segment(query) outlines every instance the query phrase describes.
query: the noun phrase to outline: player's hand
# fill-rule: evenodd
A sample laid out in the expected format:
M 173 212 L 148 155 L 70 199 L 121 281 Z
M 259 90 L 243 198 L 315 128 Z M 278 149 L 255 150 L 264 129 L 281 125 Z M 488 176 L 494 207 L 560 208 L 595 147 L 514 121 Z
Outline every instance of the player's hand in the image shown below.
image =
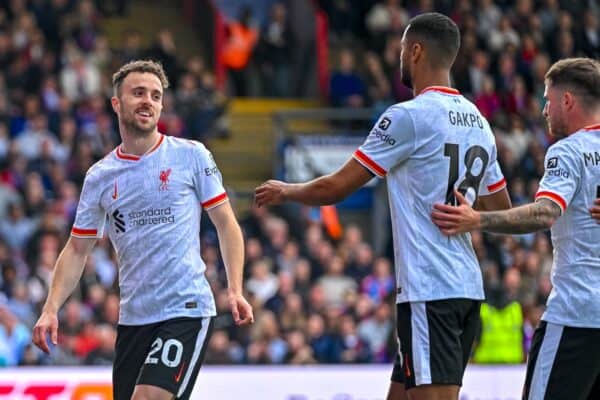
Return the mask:
M 600 199 L 596 199 L 594 203 L 594 206 L 591 207 L 590 210 L 592 218 L 594 218 L 599 225 L 600 223 Z
M 255 203 L 259 206 L 269 205 L 280 204 L 286 200 L 285 195 L 285 190 L 288 184 L 284 182 L 276 180 L 270 180 L 265 182 L 255 189 Z
M 241 326 L 250 324 L 254 322 L 254 319 L 252 307 L 247 301 L 242 294 L 229 293 L 228 298 L 233 319 L 237 326 Z
M 473 209 L 461 193 L 455 190 L 455 195 L 459 203 L 459 206 L 454 206 L 442 204 L 435 204 L 431 216 L 432 220 L 439 228 L 444 235 L 448 236 L 471 231 L 479 228 L 480 224 L 480 214 Z
M 50 352 L 47 341 L 47 334 L 50 334 L 50 338 L 53 344 L 56 345 L 58 341 L 57 339 L 58 335 L 58 319 L 56 314 L 43 311 L 33 330 L 33 335 L 32 342 L 39 348 L 47 354 Z

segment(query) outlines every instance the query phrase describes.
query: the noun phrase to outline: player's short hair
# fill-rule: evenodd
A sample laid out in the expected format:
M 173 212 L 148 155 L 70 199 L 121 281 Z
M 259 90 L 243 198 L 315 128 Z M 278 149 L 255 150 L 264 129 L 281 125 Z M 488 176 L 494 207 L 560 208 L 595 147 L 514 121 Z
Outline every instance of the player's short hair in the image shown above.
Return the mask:
M 131 61 L 123 65 L 112 77 L 113 91 L 115 96 L 118 96 L 122 83 L 126 76 L 132 72 L 147 73 L 151 73 L 158 77 L 161 83 L 163 90 L 169 87 L 169 82 L 161 63 L 151 60 L 134 60 L 136 61 Z
M 594 59 L 581 57 L 579 58 L 569 58 L 560 60 L 553 64 L 547 72 L 545 78 L 548 84 L 555 87 L 559 86 L 572 91 L 575 95 L 583 98 L 582 105 L 596 107 L 600 105 L 600 63 Z
M 406 33 L 407 38 L 414 38 L 418 41 L 422 41 L 426 49 L 430 61 L 434 67 L 445 67 L 450 68 L 454 62 L 460 46 L 460 33 L 456 24 L 449 18 L 442 14 L 433 12 L 418 15 L 410 20 Z

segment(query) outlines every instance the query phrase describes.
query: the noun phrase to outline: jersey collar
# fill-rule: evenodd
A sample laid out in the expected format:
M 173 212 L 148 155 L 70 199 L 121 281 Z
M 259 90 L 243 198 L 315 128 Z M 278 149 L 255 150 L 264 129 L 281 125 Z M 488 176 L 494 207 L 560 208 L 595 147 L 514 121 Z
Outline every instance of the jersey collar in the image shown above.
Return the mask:
M 453 95 L 460 95 L 459 91 L 453 88 L 442 86 L 429 86 L 421 91 L 418 95 L 423 94 L 427 92 L 436 92 Z
M 123 145 L 119 145 L 116 150 L 116 157 L 121 160 L 138 161 L 143 157 L 141 156 L 125 153 L 121 151 L 121 146 Z M 164 135 L 160 134 L 158 141 L 142 156 L 144 156 L 148 155 L 155 151 L 160 146 L 164 139 Z
M 585 131 L 591 131 L 600 130 L 600 124 L 595 124 L 593 125 L 587 126 L 582 129 Z

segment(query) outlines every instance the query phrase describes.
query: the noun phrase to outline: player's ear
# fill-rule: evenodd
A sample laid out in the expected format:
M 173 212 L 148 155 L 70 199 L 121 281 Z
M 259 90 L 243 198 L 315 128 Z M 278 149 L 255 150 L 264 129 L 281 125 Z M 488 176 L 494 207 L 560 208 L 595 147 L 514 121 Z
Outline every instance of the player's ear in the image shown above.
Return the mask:
M 424 53 L 424 49 L 421 43 L 417 42 L 414 42 L 411 47 L 411 53 L 412 63 L 416 63 L 424 56 L 423 51 Z
M 114 95 L 111 99 L 111 105 L 114 112 L 118 114 L 120 111 L 120 103 L 119 99 L 115 96 Z
M 562 97 L 562 103 L 566 110 L 571 110 L 575 104 L 577 100 L 575 96 L 569 91 L 564 91 Z

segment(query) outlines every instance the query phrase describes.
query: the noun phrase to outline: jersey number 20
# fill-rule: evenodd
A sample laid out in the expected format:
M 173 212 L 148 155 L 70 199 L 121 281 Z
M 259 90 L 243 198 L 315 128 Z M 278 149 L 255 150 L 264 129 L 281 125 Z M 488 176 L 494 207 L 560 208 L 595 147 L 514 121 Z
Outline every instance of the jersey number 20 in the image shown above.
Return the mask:
M 466 168 L 465 177 L 463 181 L 458 185 L 457 190 L 464 195 L 472 188 L 475 196 L 472 203 L 476 201 L 481 180 L 483 177 L 489 161 L 489 156 L 486 150 L 482 147 L 478 145 L 474 145 L 466 151 L 464 159 L 464 164 Z M 455 184 L 459 177 L 459 144 L 446 143 L 444 147 L 444 155 L 450 158 L 450 163 L 448 181 L 445 202 L 446 204 L 457 205 L 456 199 L 454 193 Z M 478 158 L 481 163 L 477 163 L 478 171 L 473 171 Z
M 175 339 L 169 339 L 163 343 L 163 340 L 159 336 L 153 343 L 150 351 L 145 361 L 145 364 L 158 364 L 159 358 L 153 355 L 162 349 L 160 360 L 165 365 L 168 367 L 176 367 L 181 361 L 183 350 L 183 346 L 181 342 Z

